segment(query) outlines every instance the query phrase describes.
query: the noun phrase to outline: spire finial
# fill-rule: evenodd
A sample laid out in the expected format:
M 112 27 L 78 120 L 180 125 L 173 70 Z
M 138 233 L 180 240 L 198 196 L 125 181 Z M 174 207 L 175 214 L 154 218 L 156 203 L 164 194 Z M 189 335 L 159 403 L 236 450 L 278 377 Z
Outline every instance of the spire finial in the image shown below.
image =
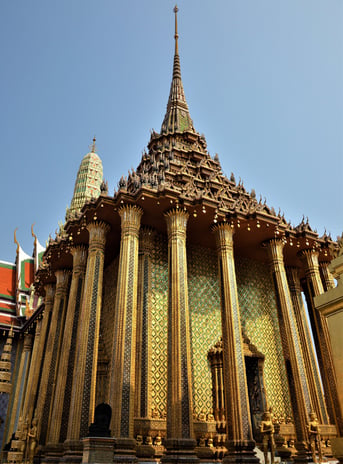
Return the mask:
M 14 242 L 17 246 L 17 251 L 16 249 L 17 258 L 20 250 L 20 246 L 16 236 L 16 233 L 18 229 L 17 227 L 14 231 Z
M 177 13 L 179 10 L 177 6 L 176 4 L 173 10 L 175 14 L 175 36 L 174 34 L 175 42 L 175 54 L 178 55 L 178 36 L 177 19 Z
M 178 48 L 178 34 L 177 13 L 179 10 L 176 4 L 173 10 L 175 14 L 175 50 L 173 68 L 172 80 L 168 102 L 167 107 L 167 111 L 164 118 L 161 129 L 161 133 L 171 133 L 189 131 L 195 132 L 194 131 L 193 123 L 190 116 L 187 103 L 185 98 L 181 75 L 180 60 Z
M 37 237 L 33 230 L 33 228 L 35 224 L 34 222 L 31 226 L 31 232 L 32 236 L 34 239 L 34 246 L 36 246 L 37 242 Z
M 96 138 L 94 134 L 93 141 L 91 148 L 91 152 L 94 153 L 95 153 L 96 148 L 95 141 L 96 143 Z

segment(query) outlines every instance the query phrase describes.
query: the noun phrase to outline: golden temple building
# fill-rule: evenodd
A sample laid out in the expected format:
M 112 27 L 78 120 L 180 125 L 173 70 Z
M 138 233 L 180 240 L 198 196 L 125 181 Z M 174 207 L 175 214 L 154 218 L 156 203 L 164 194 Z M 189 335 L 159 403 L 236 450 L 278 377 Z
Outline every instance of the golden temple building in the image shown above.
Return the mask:
M 275 427 L 276 453 L 283 459 L 309 463 L 313 458 L 308 446 L 308 415 L 314 412 L 320 422 L 322 454 L 331 456 L 330 440 L 343 434 L 342 412 L 339 401 L 340 396 L 325 317 L 314 306 L 315 297 L 336 286 L 328 267 L 338 247 L 327 234 L 320 238 L 305 219 L 295 228 L 252 192 L 247 192 L 242 183 L 224 176 L 218 156 L 208 154 L 205 137 L 194 129 L 182 84 L 178 42 L 177 11 L 175 7 L 175 49 L 171 87 L 165 116 L 159 133 L 152 131 L 150 140 L 138 167 L 120 180 L 117 191 L 111 196 L 102 180 L 102 165 L 94 144 L 81 163 L 66 224 L 49 243 L 34 279 L 35 292 L 45 300 L 26 322 L 16 360 L 12 382 L 21 382 L 21 392 L 11 399 L 4 427 L 3 445 L 8 444 L 4 462 L 82 463 L 91 462 L 210 462 L 215 461 L 259 463 L 255 448 L 262 445 L 260 425 L 267 410 Z

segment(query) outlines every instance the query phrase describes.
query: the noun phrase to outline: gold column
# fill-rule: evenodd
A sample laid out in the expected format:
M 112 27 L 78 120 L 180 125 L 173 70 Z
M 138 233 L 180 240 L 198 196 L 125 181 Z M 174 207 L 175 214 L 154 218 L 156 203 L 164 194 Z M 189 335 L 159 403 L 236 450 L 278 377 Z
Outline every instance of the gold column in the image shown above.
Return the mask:
M 179 458 L 186 462 L 191 462 L 197 459 L 194 453 L 194 449 L 196 445 L 194 438 L 192 413 L 193 413 L 191 356 L 190 343 L 190 328 L 188 298 L 187 260 L 186 251 L 186 233 L 189 214 L 185 211 L 177 208 L 171 210 L 165 214 L 168 234 L 168 261 L 169 281 L 168 304 L 168 332 L 167 381 L 167 438 L 165 445 L 167 450 L 164 459 L 165 463 Z
M 38 421 L 37 430 L 40 444 L 45 444 L 46 436 L 49 423 L 51 404 L 54 396 L 55 382 L 58 370 L 58 366 L 61 347 L 61 334 L 63 330 L 67 303 L 67 297 L 70 271 L 66 270 L 58 270 L 55 272 L 56 278 L 56 288 L 54 302 L 51 316 L 51 320 L 47 342 L 45 354 L 38 398 L 37 403 L 37 417 Z
M 144 418 L 150 416 L 152 407 L 151 402 L 151 357 L 149 352 L 150 348 L 151 320 L 151 257 L 154 245 L 155 231 L 150 228 L 144 227 L 140 229 L 139 240 L 138 277 L 137 323 L 136 340 L 136 363 L 135 386 L 135 402 L 134 417 L 140 417 Z
M 244 459 L 248 462 L 258 462 L 253 450 L 255 443 L 252 437 L 252 430 L 251 426 L 243 349 L 236 278 L 233 247 L 233 239 L 234 229 L 228 223 L 221 223 L 213 227 L 217 247 L 221 290 L 221 309 L 223 352 L 223 369 L 225 397 L 225 404 L 227 420 L 228 452 L 223 461 L 235 460 Z
M 314 338 L 316 344 L 318 360 L 321 372 L 327 407 L 330 418 L 336 425 L 341 435 L 343 435 L 343 421 L 342 414 L 339 407 L 338 385 L 337 386 L 332 356 L 330 341 L 327 324 L 324 317 L 315 307 L 313 299 L 324 292 L 323 286 L 319 271 L 318 252 L 308 249 L 300 251 L 300 257 L 305 267 L 306 279 L 306 285 L 305 290 Z
M 89 247 L 85 280 L 77 334 L 77 342 L 73 374 L 73 379 L 67 435 L 67 442 L 78 442 L 82 438 L 88 435 L 88 428 L 93 419 L 95 404 L 96 382 L 100 320 L 102 300 L 104 257 L 106 238 L 109 226 L 102 222 L 92 222 L 87 227 L 89 234 Z
M 29 426 L 32 420 L 37 398 L 38 387 L 45 344 L 47 336 L 49 330 L 50 320 L 54 300 L 55 286 L 54 284 L 47 284 L 45 287 L 44 310 L 42 318 L 37 321 L 36 330 L 28 379 L 23 408 L 23 418 L 27 419 Z M 14 417 L 8 429 L 13 431 L 14 427 Z
M 306 445 L 308 433 L 307 429 L 308 417 L 311 408 L 305 374 L 303 370 L 302 354 L 295 319 L 291 296 L 287 280 L 283 257 L 283 250 L 284 244 L 281 239 L 273 239 L 266 243 L 270 266 L 275 287 L 277 301 L 278 305 L 280 332 L 284 334 L 282 338 L 290 391 L 292 398 L 292 403 L 297 440 L 297 461 L 308 461 L 308 457 L 306 453 Z
M 13 327 L 11 327 L 8 333 L 6 341 L 0 359 L 0 394 L 7 394 L 7 395 L 11 394 L 12 388 L 12 371 L 11 367 L 12 349 L 12 340 L 14 336 L 13 333 Z
M 329 263 L 327 262 L 320 262 L 319 264 L 320 272 L 322 279 L 322 283 L 325 291 L 329 291 L 328 290 L 336 287 L 334 279 L 329 269 Z
M 11 434 L 16 429 L 18 425 L 18 420 L 21 416 L 24 422 L 24 417 L 22 416 L 23 410 L 23 400 L 24 400 L 27 383 L 32 350 L 32 346 L 33 338 L 31 333 L 25 333 L 23 343 L 18 372 L 17 378 L 12 382 L 15 384 L 14 397 L 11 421 L 9 431 Z
M 320 423 L 323 424 L 328 424 L 328 417 L 323 392 L 321 387 L 320 376 L 317 367 L 316 357 L 313 349 L 311 337 L 301 293 L 301 287 L 297 268 L 288 268 L 286 269 L 295 316 L 300 339 L 300 343 L 304 360 L 304 364 L 310 397 L 311 406 L 311 410 L 315 412 Z
M 138 282 L 138 261 L 139 233 L 141 218 L 143 213 L 142 209 L 134 205 L 124 205 L 118 211 L 121 218 L 121 240 L 115 308 L 115 323 L 114 328 L 115 332 L 114 349 L 112 360 L 110 386 L 110 403 L 113 409 L 112 420 L 112 433 L 117 439 L 117 447 L 133 451 L 135 443 L 133 439 L 134 427 L 134 410 L 135 394 L 134 389 L 135 385 L 136 339 L 137 300 Z
M 61 353 L 58 372 L 57 382 L 47 437 L 48 445 L 60 443 L 65 439 L 66 431 L 61 430 L 63 419 L 63 428 L 66 429 L 69 414 L 70 402 L 70 397 L 66 392 L 71 390 L 72 381 L 75 358 L 76 339 L 76 335 L 79 317 L 85 275 L 87 256 L 87 251 L 85 247 L 80 246 L 70 249 L 73 256 L 73 269 L 68 301 L 62 345 L 63 349 Z

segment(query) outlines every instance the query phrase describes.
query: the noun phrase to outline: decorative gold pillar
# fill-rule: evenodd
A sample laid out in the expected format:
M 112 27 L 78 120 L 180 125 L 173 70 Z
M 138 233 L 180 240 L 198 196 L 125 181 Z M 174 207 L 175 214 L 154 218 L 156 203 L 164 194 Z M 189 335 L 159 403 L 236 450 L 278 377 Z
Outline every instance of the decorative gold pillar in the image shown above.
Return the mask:
M 166 462 L 180 459 L 185 462 L 192 462 L 197 460 L 194 450 L 196 445 L 193 429 L 192 382 L 190 341 L 190 328 L 188 298 L 187 260 L 186 251 L 186 232 L 189 215 L 186 211 L 177 208 L 171 210 L 165 214 L 168 234 L 168 261 L 169 281 L 168 304 L 168 339 L 167 344 L 168 348 L 167 365 L 167 438 L 165 444 L 167 450 L 163 460 Z
M 138 278 L 137 320 L 136 341 L 136 363 L 135 386 L 135 400 L 134 417 L 138 417 L 145 418 L 150 416 L 152 407 L 151 402 L 151 357 L 149 351 L 150 347 L 151 321 L 151 256 L 154 246 L 155 231 L 147 227 L 140 228 L 139 241 Z
M 237 288 L 233 247 L 233 239 L 234 229 L 228 223 L 220 223 L 213 227 L 217 247 L 221 293 L 221 310 L 223 353 L 223 368 L 225 396 L 225 401 L 227 420 L 228 452 L 222 461 L 229 462 L 233 461 L 238 462 L 242 460 L 252 463 L 258 462 L 254 450 L 255 443 L 252 437 L 252 433 L 244 359 Z
M 318 257 L 318 252 L 311 249 L 307 249 L 300 252 L 300 257 L 305 267 L 306 279 L 306 285 L 304 289 L 307 301 L 309 313 L 312 324 L 313 335 L 316 344 L 318 361 L 321 372 L 327 407 L 330 418 L 336 425 L 340 434 L 343 435 L 343 420 L 341 410 L 336 406 L 339 404 L 338 387 L 335 374 L 332 356 L 330 341 L 327 324 L 323 315 L 315 308 L 314 301 L 314 297 L 323 293 L 324 289 L 320 275 Z
M 273 239 L 265 244 L 267 249 L 270 267 L 275 287 L 277 301 L 280 331 L 283 335 L 282 339 L 290 392 L 292 399 L 292 404 L 297 440 L 297 454 L 295 458 L 298 462 L 307 462 L 309 458 L 307 451 L 307 444 L 308 431 L 307 429 L 308 417 L 311 407 L 306 378 L 302 361 L 302 355 L 292 302 L 290 291 L 288 285 L 283 257 L 283 250 L 284 244 L 281 239 Z
M 14 393 L 14 398 L 13 402 L 12 413 L 9 430 L 9 435 L 18 428 L 18 420 L 21 416 L 24 422 L 24 418 L 22 416 L 23 409 L 23 405 L 27 383 L 29 367 L 31 358 L 33 337 L 31 333 L 25 333 L 20 358 L 18 373 L 16 379 L 13 379 L 13 384 L 15 385 L 15 389 L 12 392 L 12 396 Z
M 55 445 L 64 441 L 66 437 L 66 429 L 68 421 L 70 402 L 70 397 L 66 392 L 70 391 L 72 383 L 75 358 L 76 340 L 77 328 L 79 320 L 81 301 L 83 290 L 85 275 L 87 256 L 87 249 L 81 245 L 70 249 L 73 256 L 73 269 L 68 301 L 62 344 L 63 348 L 60 359 L 56 387 L 52 409 L 51 419 L 47 436 L 47 441 L 49 446 Z
M 13 332 L 13 328 L 11 327 L 8 334 L 0 359 L 0 394 L 10 394 L 12 390 L 12 371 L 11 367 L 12 347 Z
M 7 395 L 5 402 L 5 405 L 7 402 L 7 411 L 11 411 L 11 404 L 10 400 L 11 396 L 13 383 L 12 362 L 12 344 L 14 336 L 13 327 L 11 327 L 8 333 L 7 337 L 0 360 L 0 395 Z M 9 423 L 11 412 L 6 417 L 5 426 L 3 432 L 2 444 L 6 444 L 8 441 L 8 421 Z
M 85 280 L 77 334 L 77 340 L 74 367 L 67 436 L 67 442 L 72 447 L 72 442 L 77 442 L 82 438 L 88 435 L 88 428 L 93 419 L 95 404 L 96 382 L 100 320 L 102 300 L 104 257 L 106 238 L 109 226 L 102 222 L 92 222 L 87 227 L 89 234 L 89 246 Z
M 37 399 L 37 393 L 41 369 L 42 369 L 42 362 L 45 344 L 49 328 L 51 313 L 54 301 L 55 285 L 53 284 L 47 284 L 45 287 L 44 310 L 42 318 L 37 321 L 31 361 L 23 407 L 22 411 L 23 417 L 27 419 L 29 425 L 31 424 Z M 15 416 L 12 415 L 8 430 L 12 433 L 15 428 Z
M 321 279 L 322 277 L 322 282 L 324 290 L 325 291 L 327 291 L 331 289 L 336 287 L 335 283 L 334 278 L 329 269 L 329 264 L 331 263 L 325 262 L 320 262 L 319 264 Z
M 320 424 L 328 424 L 328 416 L 324 399 L 324 395 L 322 390 L 319 372 L 318 372 L 316 359 L 312 344 L 310 333 L 301 292 L 301 285 L 297 268 L 287 268 L 286 270 L 295 316 L 297 326 L 301 345 L 310 397 L 311 410 L 315 412 Z
M 132 455 L 132 460 L 135 453 L 135 442 L 133 438 L 134 428 L 134 414 L 135 394 L 134 390 L 135 384 L 136 342 L 137 296 L 138 286 L 138 264 L 139 232 L 141 219 L 143 212 L 141 208 L 134 205 L 124 205 L 118 211 L 121 218 L 121 239 L 115 308 L 114 312 L 115 316 L 114 328 L 115 332 L 114 351 L 112 359 L 110 385 L 110 403 L 113 409 L 112 420 L 112 432 L 116 440 L 115 463 L 120 454 Z
M 61 336 L 64 326 L 65 315 L 67 303 L 67 297 L 70 271 L 66 270 L 58 270 L 55 272 L 56 278 L 56 288 L 54 302 L 51 316 L 51 320 L 45 354 L 38 398 L 37 403 L 37 417 L 38 421 L 37 430 L 37 434 L 39 438 L 39 442 L 44 445 L 45 444 L 49 422 L 51 405 L 53 399 L 61 347 Z

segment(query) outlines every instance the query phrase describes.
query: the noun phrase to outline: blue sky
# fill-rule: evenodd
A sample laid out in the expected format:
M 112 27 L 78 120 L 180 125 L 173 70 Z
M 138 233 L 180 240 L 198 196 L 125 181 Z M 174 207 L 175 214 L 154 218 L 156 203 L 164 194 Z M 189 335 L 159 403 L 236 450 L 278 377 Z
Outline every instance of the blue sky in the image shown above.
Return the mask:
M 71 200 L 78 167 L 95 133 L 99 152 L 111 195 L 121 176 L 138 164 L 152 128 L 159 131 L 166 108 L 171 78 L 174 41 L 173 2 L 169 0 L 61 0 L 57 1 L 35 0 L 1 0 L 0 5 L 0 44 L 1 53 L 0 90 L 1 112 L 0 117 L 2 158 L 0 190 L 2 201 L 2 216 L 0 232 L 0 260 L 14 261 L 13 231 L 17 226 L 19 242 L 27 253 L 32 253 L 31 223 L 42 245 L 64 217 L 65 209 Z M 343 231 L 342 176 L 343 170 L 343 2 L 339 0 L 179 0 L 179 43 L 183 84 L 196 130 L 205 134 L 211 155 L 218 153 L 224 173 L 243 179 L 245 187 L 267 198 L 269 205 L 284 212 L 286 219 L 297 225 L 304 215 L 309 217 L 310 225 L 322 235 L 325 227 L 334 238 Z

